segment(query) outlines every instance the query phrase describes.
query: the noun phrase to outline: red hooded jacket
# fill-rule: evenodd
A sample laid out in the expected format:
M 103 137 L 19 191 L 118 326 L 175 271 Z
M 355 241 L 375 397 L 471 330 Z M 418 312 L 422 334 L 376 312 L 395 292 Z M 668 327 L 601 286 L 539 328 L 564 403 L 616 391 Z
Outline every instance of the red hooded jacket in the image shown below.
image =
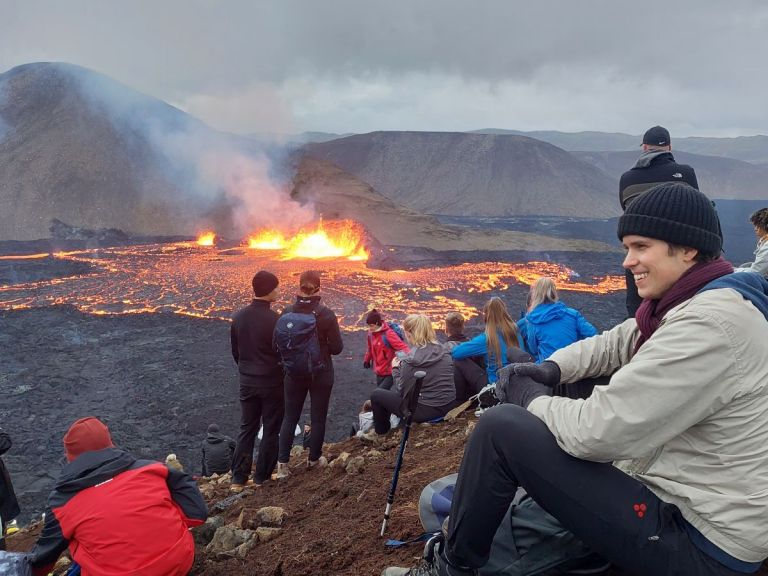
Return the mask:
M 379 376 L 389 376 L 392 372 L 391 362 L 395 356 L 397 351 L 401 351 L 407 354 L 410 350 L 408 346 L 404 343 L 393 329 L 385 322 L 382 325 L 382 329 L 375 332 L 368 332 L 367 345 L 364 362 L 372 361 L 375 374 Z M 383 338 L 385 333 L 389 346 L 385 344 Z
M 207 516 L 206 504 L 195 483 L 187 474 L 171 469 L 156 461 L 137 460 L 129 454 L 116 448 L 85 452 L 67 465 L 48 501 L 44 528 L 29 558 L 35 576 L 45 575 L 63 550 L 68 547 L 73 560 L 81 566 L 83 576 L 141 575 L 146 576 L 182 576 L 188 574 L 194 559 L 194 542 L 187 528 L 202 524 Z

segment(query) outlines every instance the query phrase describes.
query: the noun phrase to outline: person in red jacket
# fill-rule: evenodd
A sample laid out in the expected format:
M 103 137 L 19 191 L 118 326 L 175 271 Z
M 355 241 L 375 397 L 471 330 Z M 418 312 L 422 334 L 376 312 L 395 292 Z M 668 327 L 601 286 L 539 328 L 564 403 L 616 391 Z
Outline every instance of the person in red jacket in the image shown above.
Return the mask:
M 372 367 L 376 375 L 377 387 L 389 390 L 393 386 L 392 369 L 392 361 L 396 356 L 397 352 L 409 353 L 410 349 L 387 323 L 383 321 L 381 313 L 374 309 L 367 314 L 365 321 L 368 327 L 367 346 L 363 366 L 367 369 Z
M 35 576 L 47 575 L 61 553 L 68 547 L 73 560 L 80 566 L 82 576 L 107 576 L 133 574 L 148 576 L 182 576 L 188 573 L 194 561 L 194 543 L 188 528 L 202 524 L 208 516 L 206 504 L 196 484 L 189 475 L 169 468 L 160 462 L 136 459 L 128 453 L 114 447 L 108 428 L 94 416 L 76 420 L 64 437 L 64 445 L 68 462 L 48 500 L 43 530 L 28 558 Z

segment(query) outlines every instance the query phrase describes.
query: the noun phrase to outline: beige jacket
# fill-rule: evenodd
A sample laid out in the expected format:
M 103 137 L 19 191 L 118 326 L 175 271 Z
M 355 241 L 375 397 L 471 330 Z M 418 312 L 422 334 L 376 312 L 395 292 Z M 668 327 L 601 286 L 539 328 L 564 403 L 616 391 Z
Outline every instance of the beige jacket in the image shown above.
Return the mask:
M 648 486 L 661 500 L 676 505 L 687 520 L 714 544 L 738 559 L 755 563 L 768 557 L 768 322 L 755 306 L 731 288 L 706 291 L 670 310 L 655 333 L 633 357 L 634 343 L 640 333 L 633 318 L 607 332 L 576 343 L 553 354 L 550 359 L 558 364 L 564 384 L 588 377 L 614 374 L 608 386 L 597 387 L 587 401 L 560 397 L 539 397 L 528 408 L 546 423 L 565 452 L 586 460 L 610 462 Z

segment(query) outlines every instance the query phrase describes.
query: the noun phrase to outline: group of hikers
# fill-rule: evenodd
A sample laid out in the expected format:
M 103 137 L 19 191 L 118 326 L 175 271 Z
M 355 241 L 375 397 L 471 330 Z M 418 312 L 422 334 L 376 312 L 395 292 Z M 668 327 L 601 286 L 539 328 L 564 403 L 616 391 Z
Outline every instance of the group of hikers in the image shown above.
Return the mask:
M 464 333 L 464 318 L 455 311 L 444 318 L 446 342 L 439 342 L 430 317 L 410 313 L 401 325 L 386 321 L 379 309 L 368 310 L 364 368 L 374 370 L 376 387 L 362 409 L 372 412 L 373 427 L 360 438 L 375 443 L 391 431 L 392 415 L 402 416 L 418 370 L 426 372 L 412 419 L 429 422 L 491 389 L 497 404 L 483 411 L 467 442 L 461 466 L 451 486 L 449 513 L 426 544 L 422 563 L 412 568 L 385 568 L 384 576 L 455 576 L 475 574 L 535 574 L 532 550 L 547 558 L 549 574 L 598 574 L 612 564 L 628 574 L 736 575 L 757 572 L 768 553 L 768 337 L 768 208 L 751 216 L 758 240 L 754 262 L 736 269 L 722 257 L 723 235 L 714 205 L 698 188 L 694 170 L 673 161 L 669 132 L 658 125 L 645 132 L 641 159 L 620 181 L 622 213 L 616 232 L 625 249 L 628 319 L 601 334 L 575 310 L 560 302 L 553 280 L 541 277 L 531 288 L 525 316 L 514 322 L 503 300 L 493 296 L 483 308 L 484 331 L 470 339 Z M 48 501 L 43 531 L 28 558 L 35 575 L 46 574 L 65 547 L 84 574 L 182 575 L 190 571 L 195 549 L 188 528 L 205 522 L 208 510 L 193 478 L 176 467 L 134 457 L 114 446 L 107 426 L 92 416 L 75 421 L 63 438 L 67 463 Z M 236 443 L 209 426 L 203 458 L 203 474 L 232 470 L 231 491 L 290 476 L 288 462 L 304 403 L 309 394 L 311 422 L 307 468 L 322 467 L 326 419 L 334 380 L 333 356 L 342 352 L 343 343 L 336 315 L 320 300 L 321 274 L 315 271 L 302 272 L 294 302 L 279 314 L 270 307 L 279 297 L 279 279 L 264 269 L 252 277 L 253 301 L 234 315 L 231 328 L 232 355 L 238 367 L 241 422 Z M 19 511 L 2 483 L 8 475 L 0 467 L 0 523 Z M 263 434 L 253 466 L 255 439 L 261 426 Z M 11 444 L 0 430 L 0 454 Z M 568 392 L 589 381 L 584 393 Z

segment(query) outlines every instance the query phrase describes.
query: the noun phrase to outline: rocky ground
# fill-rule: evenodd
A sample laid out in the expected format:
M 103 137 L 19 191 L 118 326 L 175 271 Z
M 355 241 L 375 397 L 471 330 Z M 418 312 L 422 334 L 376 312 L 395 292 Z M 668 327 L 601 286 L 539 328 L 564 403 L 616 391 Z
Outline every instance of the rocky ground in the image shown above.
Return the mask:
M 422 547 L 417 543 L 395 549 L 385 546 L 386 539 L 408 540 L 419 536 L 422 531 L 418 516 L 418 498 L 423 487 L 431 481 L 458 469 L 466 439 L 477 419 L 471 414 L 465 414 L 452 423 L 415 425 L 406 451 L 390 522 L 385 539 L 379 535 L 401 432 L 396 432 L 384 445 L 373 448 L 365 446 L 355 438 L 325 447 L 331 464 L 324 469 L 305 470 L 306 453 L 296 446 L 291 462 L 293 476 L 281 482 L 270 481 L 260 488 L 247 489 L 239 495 L 230 495 L 228 478 L 200 479 L 201 490 L 209 501 L 210 517 L 206 526 L 194 530 L 196 542 L 196 560 L 191 574 L 198 576 L 221 576 L 249 574 L 260 576 L 375 575 L 388 565 L 410 566 L 418 562 Z M 9 538 L 9 549 L 22 551 L 31 548 L 40 527 L 39 522 Z M 66 560 L 55 574 L 64 574 Z M 764 567 L 757 575 L 768 575 L 768 567 Z M 619 576 L 622 572 L 613 569 L 610 576 Z

